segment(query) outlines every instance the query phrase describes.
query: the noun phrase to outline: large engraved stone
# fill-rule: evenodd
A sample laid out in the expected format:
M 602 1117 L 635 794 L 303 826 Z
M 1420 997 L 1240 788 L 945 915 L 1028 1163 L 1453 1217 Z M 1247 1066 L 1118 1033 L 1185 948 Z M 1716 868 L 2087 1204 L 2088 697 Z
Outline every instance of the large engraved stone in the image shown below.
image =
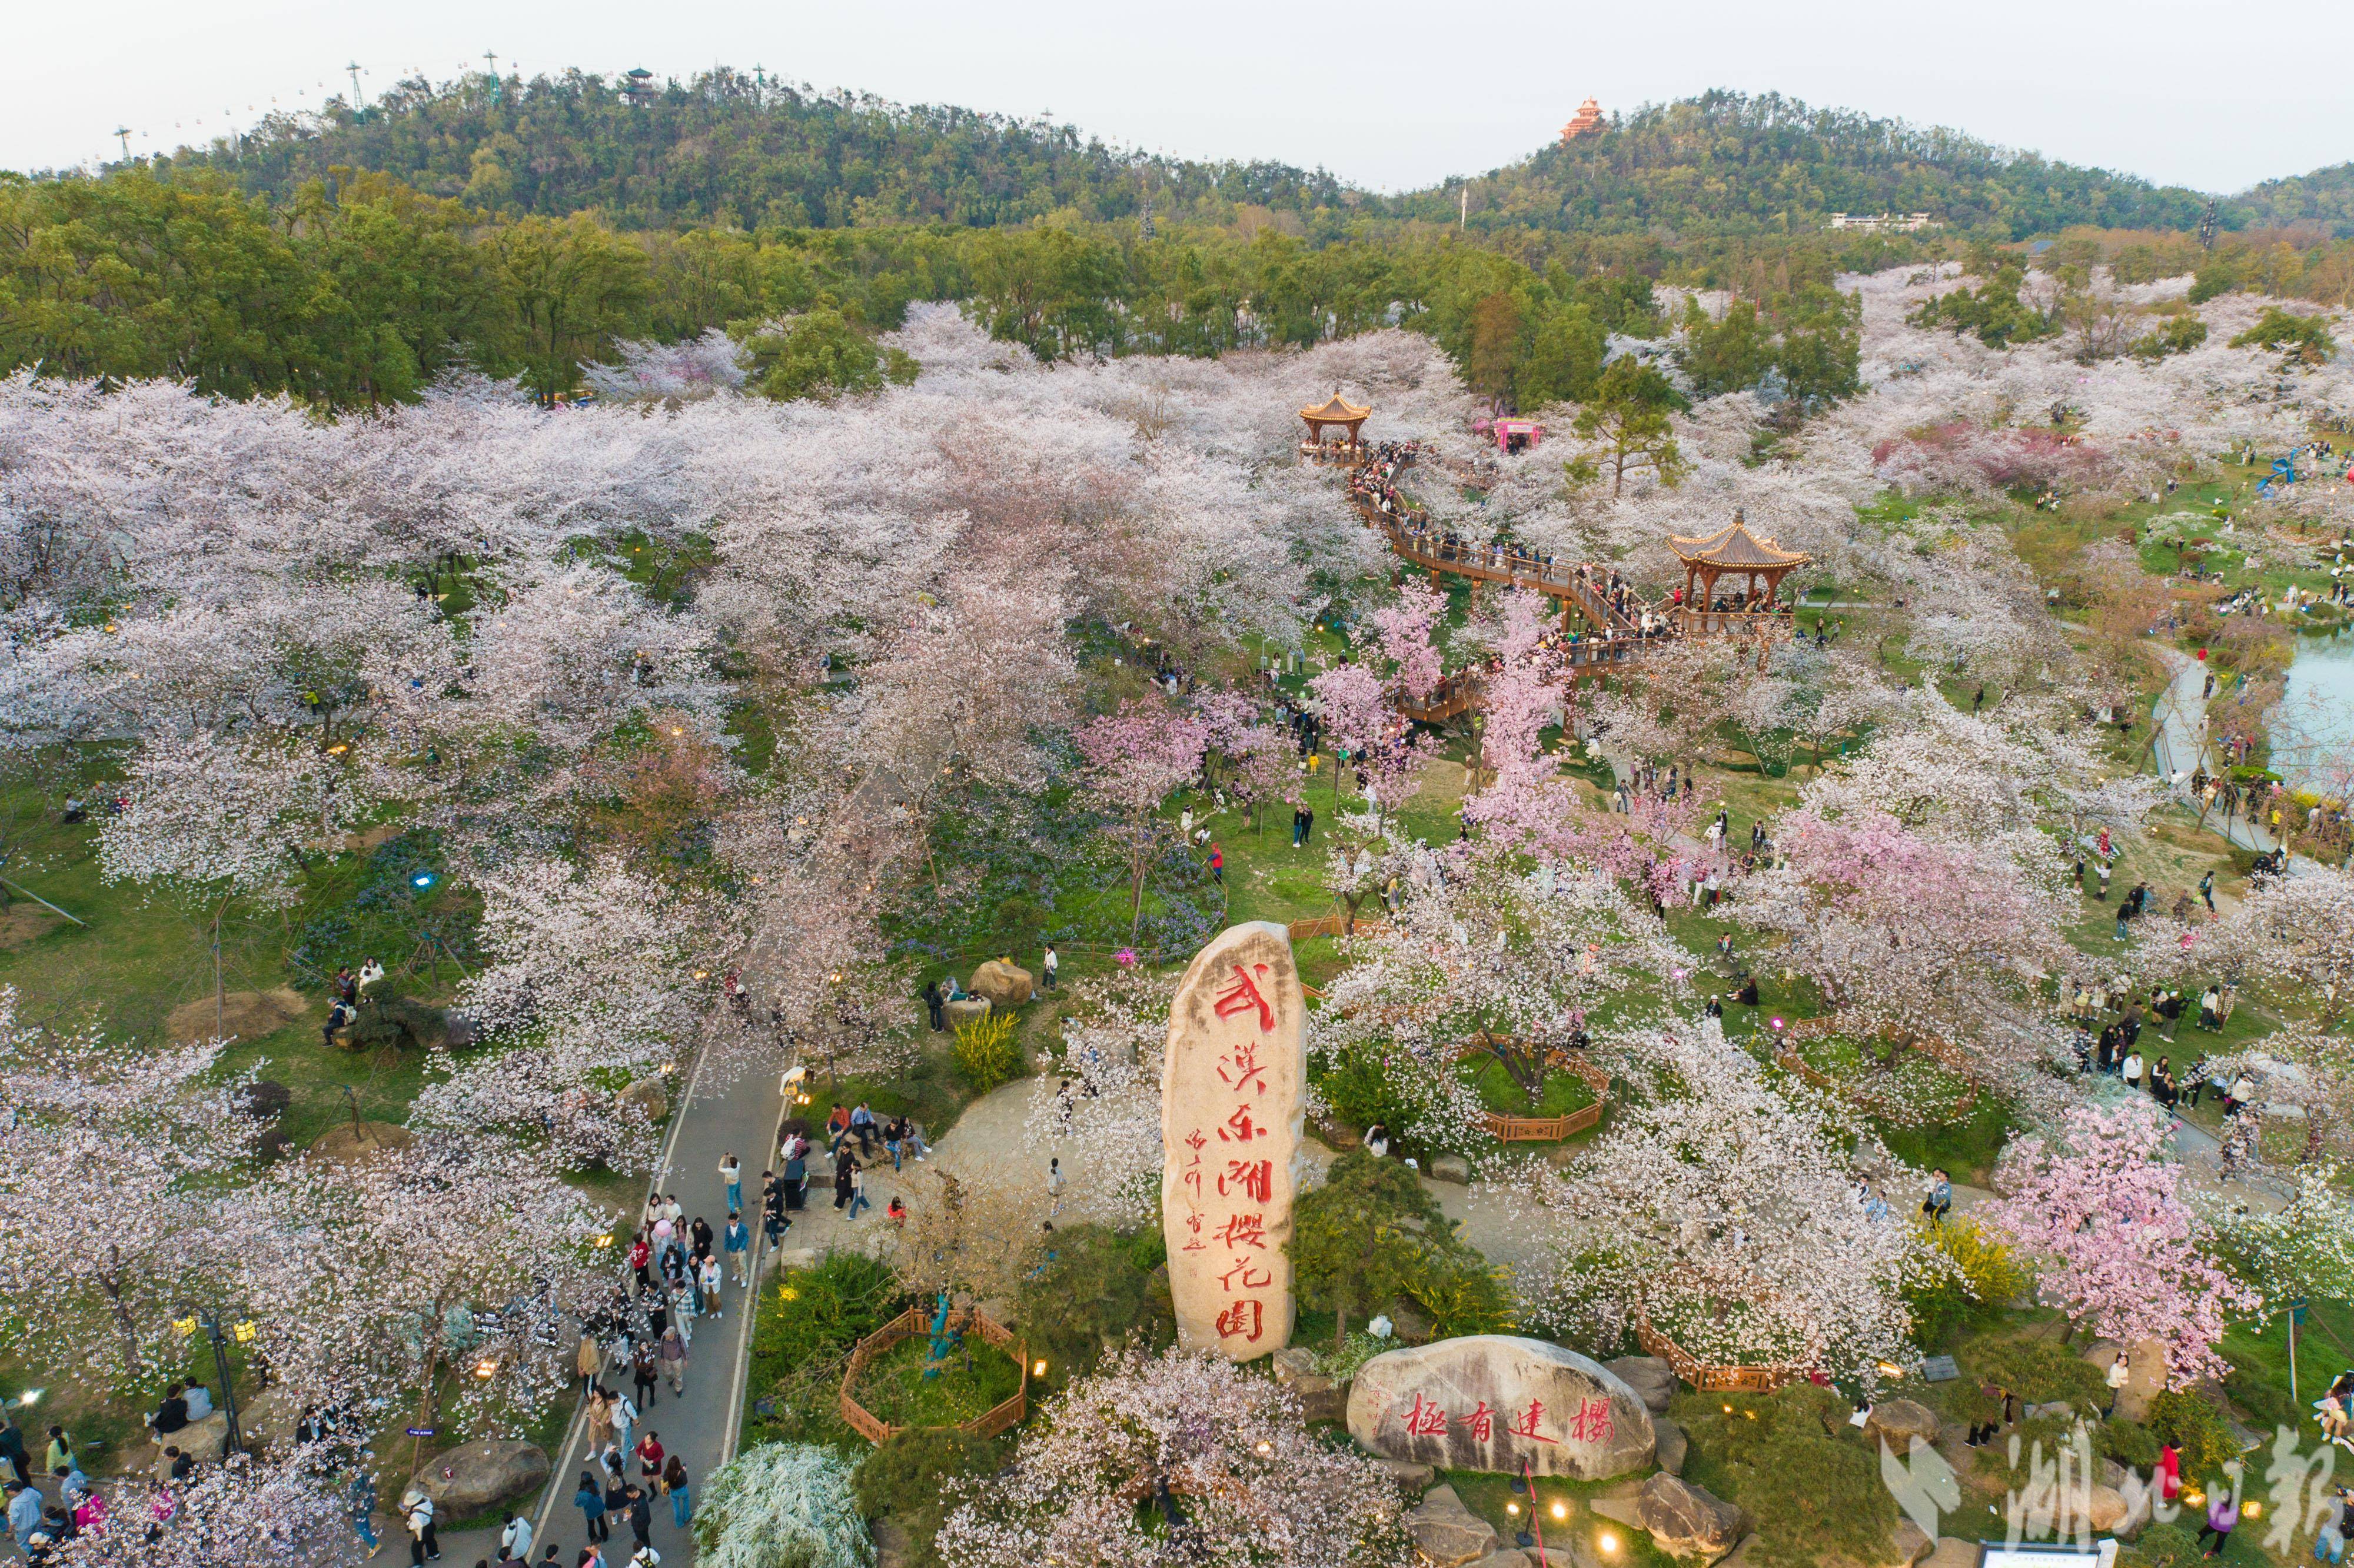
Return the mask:
M 1174 996 L 1163 1075 L 1164 1170 L 1161 1194 L 1171 1290 L 1181 1344 L 1246 1361 L 1286 1346 L 1293 1325 L 1292 1268 L 1287 1253 L 1304 1113 L 1304 999 L 1285 927 L 1257 921 L 1229 927 L 1195 956 Z
M 1651 1463 L 1656 1441 L 1653 1423 L 1641 1397 L 1623 1381 L 1589 1358 L 1549 1342 L 1514 1336 L 1485 1335 L 1453 1339 L 1379 1354 L 1360 1367 L 1352 1387 L 1347 1421 L 1352 1436 L 1375 1454 L 1450 1468 L 1519 1473 L 1524 1460 L 1533 1473 L 1590 1481 L 1619 1475 Z

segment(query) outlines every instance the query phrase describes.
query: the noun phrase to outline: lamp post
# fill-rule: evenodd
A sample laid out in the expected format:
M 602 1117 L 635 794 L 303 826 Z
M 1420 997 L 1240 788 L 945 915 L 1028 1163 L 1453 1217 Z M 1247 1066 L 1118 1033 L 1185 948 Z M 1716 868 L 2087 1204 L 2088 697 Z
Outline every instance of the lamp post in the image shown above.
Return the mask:
M 223 1452 L 225 1457 L 244 1451 L 232 1378 L 226 1350 L 226 1340 L 217 1311 L 197 1308 L 190 1312 L 210 1342 L 220 1389 L 219 1407 L 227 1419 Z

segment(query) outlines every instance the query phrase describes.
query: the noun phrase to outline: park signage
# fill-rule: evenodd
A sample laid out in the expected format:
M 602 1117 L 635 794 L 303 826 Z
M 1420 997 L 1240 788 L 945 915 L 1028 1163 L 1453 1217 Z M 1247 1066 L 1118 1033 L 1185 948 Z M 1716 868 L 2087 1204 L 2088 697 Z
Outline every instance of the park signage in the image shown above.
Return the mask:
M 1172 1293 L 1181 1344 L 1246 1362 L 1287 1345 L 1294 1321 L 1293 1276 L 1288 1250 L 1304 1114 L 1305 1001 L 1287 929 L 1278 924 L 1254 922 L 1229 927 L 1195 956 L 1173 1001 L 1162 1083 L 1164 1162 L 1161 1194 Z

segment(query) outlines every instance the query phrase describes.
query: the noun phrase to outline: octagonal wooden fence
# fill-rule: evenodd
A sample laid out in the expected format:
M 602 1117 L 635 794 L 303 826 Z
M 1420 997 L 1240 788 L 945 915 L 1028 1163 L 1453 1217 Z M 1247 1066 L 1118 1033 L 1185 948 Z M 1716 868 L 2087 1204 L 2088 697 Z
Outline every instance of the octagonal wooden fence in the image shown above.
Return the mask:
M 1794 1366 L 1719 1365 L 1705 1363 L 1653 1326 L 1645 1316 L 1638 1314 L 1635 1323 L 1636 1340 L 1643 1352 L 1667 1361 L 1677 1377 L 1697 1390 L 1707 1392 L 1770 1393 L 1809 1377 L 1809 1370 Z
M 853 1390 L 862 1372 L 876 1359 L 904 1340 L 930 1333 L 930 1314 L 920 1306 L 912 1306 L 856 1344 L 847 1365 L 838 1397 L 838 1409 L 844 1422 L 878 1446 L 896 1434 L 911 1428 L 884 1422 L 859 1403 Z M 1017 1340 L 1011 1331 L 973 1308 L 954 1310 L 947 1320 L 949 1329 L 978 1333 L 983 1340 L 1013 1356 L 1020 1379 L 1016 1393 L 984 1413 L 949 1429 L 982 1437 L 998 1436 L 1022 1421 L 1027 1414 L 1027 1385 L 1031 1372 L 1024 1342 Z

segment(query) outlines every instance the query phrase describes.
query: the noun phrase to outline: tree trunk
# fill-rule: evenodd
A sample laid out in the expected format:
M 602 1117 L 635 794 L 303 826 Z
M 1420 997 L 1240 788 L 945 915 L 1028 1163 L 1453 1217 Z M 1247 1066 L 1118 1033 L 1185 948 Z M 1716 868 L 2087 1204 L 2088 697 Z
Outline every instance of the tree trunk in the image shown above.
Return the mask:
M 221 923 L 227 902 L 225 898 L 220 905 L 217 906 L 213 924 L 212 952 L 216 986 L 216 1039 L 225 1034 L 225 997 L 224 993 L 221 950 Z
M 98 1282 L 108 1301 L 110 1314 L 122 1341 L 127 1372 L 134 1382 L 143 1375 L 143 1359 L 140 1350 L 135 1324 L 123 1299 L 121 1287 L 122 1266 L 119 1246 L 111 1244 L 108 1248 L 108 1267 L 98 1275 Z

